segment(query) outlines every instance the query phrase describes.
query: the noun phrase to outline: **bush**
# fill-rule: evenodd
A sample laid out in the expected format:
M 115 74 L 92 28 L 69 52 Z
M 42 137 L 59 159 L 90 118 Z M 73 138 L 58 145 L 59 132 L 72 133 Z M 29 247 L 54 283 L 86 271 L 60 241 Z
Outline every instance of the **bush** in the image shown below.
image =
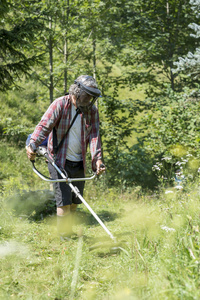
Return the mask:
M 171 154 L 174 157 L 180 157 L 188 151 L 199 158 L 200 153 L 199 148 L 200 112 L 199 102 L 195 99 L 191 98 L 186 94 L 177 94 L 170 90 L 168 90 L 164 99 L 156 99 L 153 104 L 152 110 L 147 112 L 141 123 L 143 123 L 147 133 L 141 140 L 145 150 L 149 153 L 153 152 L 155 157 L 157 158 Z

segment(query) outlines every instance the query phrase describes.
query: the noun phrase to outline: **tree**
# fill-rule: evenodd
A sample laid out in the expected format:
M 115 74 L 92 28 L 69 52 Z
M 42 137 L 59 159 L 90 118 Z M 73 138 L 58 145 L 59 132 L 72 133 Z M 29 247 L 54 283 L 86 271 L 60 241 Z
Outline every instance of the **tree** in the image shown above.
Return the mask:
M 187 26 L 187 22 L 195 19 L 195 15 L 189 4 L 180 0 L 177 7 L 177 1 L 134 1 L 122 0 L 116 2 L 109 15 L 110 19 L 114 21 L 108 31 L 113 47 L 118 48 L 118 59 L 125 68 L 121 76 L 114 78 L 110 77 L 106 79 L 107 86 L 115 86 L 113 95 L 110 95 L 110 101 L 106 96 L 105 103 L 106 109 L 104 113 L 107 125 L 103 123 L 103 128 L 107 128 L 109 134 L 104 133 L 104 147 L 107 154 L 109 167 L 113 168 L 118 176 L 108 172 L 110 183 L 122 183 L 126 186 L 135 183 L 145 186 L 155 184 L 155 179 L 152 172 L 152 166 L 156 159 L 169 152 L 174 144 L 186 144 L 188 149 L 197 146 L 197 132 L 194 125 L 199 123 L 191 111 L 197 111 L 197 107 L 187 105 L 188 111 L 181 110 L 183 103 L 171 90 L 181 90 L 184 83 L 181 78 L 173 73 L 173 62 L 186 50 L 195 49 L 195 42 L 189 35 L 190 30 Z M 142 101 L 132 99 L 121 102 L 116 96 L 119 88 L 128 85 L 132 91 L 137 85 L 143 85 L 146 90 L 146 99 Z M 141 134 L 136 145 L 125 144 L 127 139 L 134 131 Z M 182 118 L 189 127 L 190 117 L 194 119 L 190 132 L 192 137 L 188 137 L 186 132 L 188 128 L 183 129 Z M 138 112 L 144 112 L 136 129 L 133 123 Z M 177 100 L 177 107 L 169 116 L 171 101 L 174 106 Z M 118 113 L 123 106 L 127 110 L 124 118 Z M 176 120 L 176 130 L 173 131 L 173 120 Z M 176 113 L 180 113 L 180 120 L 179 120 Z M 130 116 L 128 111 L 133 112 Z M 117 107 L 113 104 L 117 102 Z M 180 137 L 184 133 L 183 139 Z
M 124 0 L 123 10 L 121 4 L 116 15 L 115 22 L 120 23 L 121 42 L 124 46 L 124 51 L 119 55 L 121 63 L 125 66 L 129 66 L 129 70 L 120 81 L 123 84 L 128 82 L 131 89 L 140 84 L 144 84 L 147 96 L 151 97 L 162 93 L 165 88 L 165 84 L 170 84 L 173 90 L 178 90 L 182 88 L 180 80 L 172 71 L 174 62 L 182 55 L 188 51 L 192 51 L 195 47 L 195 42 L 189 34 L 191 29 L 186 25 L 195 20 L 196 14 L 192 11 L 189 3 L 184 0 L 178 2 L 174 0 L 148 1 L 150 0 L 134 1 L 128 1 Z
M 38 40 L 37 45 L 37 50 L 45 53 L 44 59 L 40 68 L 35 69 L 33 76 L 43 84 L 49 91 L 51 103 L 54 99 L 53 93 L 58 95 L 66 93 L 70 82 L 80 75 L 80 71 L 84 65 L 83 58 L 84 60 L 83 53 L 84 49 L 88 47 L 88 40 L 91 34 L 91 30 L 88 29 L 87 25 L 87 21 L 84 17 L 86 13 L 85 1 L 81 0 L 71 1 L 60 1 L 50 0 L 52 1 L 43 0 L 40 4 L 40 8 L 41 14 L 40 18 L 44 20 L 44 26 L 42 34 Z
M 115 84 L 113 93 L 109 96 L 108 95 L 100 101 L 101 112 L 104 117 L 101 123 L 101 127 L 103 139 L 103 148 L 105 155 L 105 162 L 107 167 L 107 171 L 106 173 L 108 186 L 116 186 L 123 189 L 127 188 L 128 186 L 139 185 L 145 187 L 154 187 L 156 180 L 152 173 L 152 166 L 153 162 L 152 155 L 149 155 L 139 144 L 133 145 L 130 144 L 132 134 L 135 129 L 135 120 L 137 113 L 135 109 L 136 105 L 131 99 L 119 99 L 118 94 L 118 88 L 120 87 Z
M 0 24 L 0 90 L 5 91 L 11 89 L 13 85 L 17 86 L 16 80 L 20 78 L 24 74 L 29 75 L 29 72 L 34 64 L 40 60 L 40 56 L 34 54 L 33 41 L 37 33 L 41 29 L 41 25 L 36 18 L 30 13 L 28 1 L 19 2 L 10 0 L 12 1 L 1 1 L 0 6 L 0 15 L 1 19 Z
M 177 92 L 173 90 L 171 85 L 167 84 L 159 96 L 152 98 L 147 98 L 140 105 L 145 113 L 141 119 L 142 129 L 145 133 L 139 140 L 143 148 L 149 156 L 153 155 L 155 161 L 169 156 L 171 160 L 166 163 L 166 170 L 175 170 L 177 161 L 189 154 L 195 158 L 195 168 L 192 169 L 196 172 L 199 167 L 199 163 L 198 163 L 200 155 L 199 146 L 200 116 L 198 94 L 191 90 L 196 84 L 196 88 L 199 88 L 199 74 L 200 68 L 199 61 L 199 49 L 197 48 L 194 53 L 190 52 L 185 57 L 179 57 L 179 61 L 174 63 L 177 67 L 175 71 L 172 67 L 171 70 L 174 77 L 179 74 L 180 81 L 186 83 L 183 90 Z M 198 25 L 193 23 L 188 26 L 195 30 L 195 34 L 190 35 L 190 38 L 195 38 L 195 43 L 192 44 L 197 46 L 200 30 Z M 190 1 L 193 10 L 197 17 L 199 17 L 200 1 Z
M 192 87 L 194 86 L 194 83 L 197 84 L 197 88 L 199 86 L 200 68 L 200 49 L 198 48 L 199 44 L 200 32 L 200 26 L 196 23 L 190 23 L 188 27 L 192 29 L 194 32 L 194 34 L 189 35 L 196 40 L 196 46 L 197 46 L 194 52 L 188 52 L 188 54 L 182 57 L 179 57 L 179 61 L 173 63 L 176 67 L 177 68 L 173 70 L 175 74 L 179 73 L 180 75 L 185 74 L 187 77 L 187 82 L 188 82 L 187 86 L 191 88 Z M 197 18 L 199 18 L 200 16 L 200 1 L 198 0 L 190 0 L 191 8 L 194 12 L 195 13 Z

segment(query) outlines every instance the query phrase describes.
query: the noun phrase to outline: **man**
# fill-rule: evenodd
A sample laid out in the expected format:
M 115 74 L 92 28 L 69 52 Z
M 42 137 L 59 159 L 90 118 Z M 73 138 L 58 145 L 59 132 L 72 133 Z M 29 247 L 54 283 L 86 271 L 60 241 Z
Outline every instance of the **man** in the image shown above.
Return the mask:
M 64 169 L 70 178 L 83 178 L 86 168 L 86 151 L 89 143 L 92 160 L 92 168 L 98 175 L 106 170 L 102 162 L 101 145 L 99 131 L 99 117 L 97 107 L 91 103 L 92 97 L 94 101 L 101 94 L 93 77 L 86 75 L 80 75 L 70 87 L 69 91 L 69 95 L 56 99 L 49 107 L 36 127 L 30 139 L 30 144 L 26 147 L 27 151 L 27 155 L 30 160 L 35 160 L 35 150 L 48 135 L 49 135 L 47 149 L 49 156 L 54 157 L 58 166 Z M 81 202 L 71 190 L 69 186 L 65 183 L 54 183 L 55 196 L 57 208 L 57 224 L 58 232 L 62 239 L 69 239 L 72 231 L 72 217 L 77 207 Z M 49 171 L 52 178 L 60 178 L 60 176 L 54 168 L 49 164 Z M 62 143 L 55 156 L 55 147 L 53 147 L 53 138 L 55 144 L 55 134 L 53 135 L 53 128 L 55 128 L 57 144 Z M 84 185 L 84 181 L 74 183 L 83 196 Z M 74 119 L 78 108 L 80 114 Z M 73 125 L 70 127 L 71 122 L 74 121 Z

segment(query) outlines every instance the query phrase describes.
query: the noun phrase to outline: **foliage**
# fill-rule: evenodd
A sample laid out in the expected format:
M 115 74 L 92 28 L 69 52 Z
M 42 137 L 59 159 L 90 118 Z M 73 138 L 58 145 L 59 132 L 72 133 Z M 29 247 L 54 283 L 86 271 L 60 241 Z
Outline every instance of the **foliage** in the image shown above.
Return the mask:
M 183 74 L 186 75 L 187 81 L 188 81 L 188 85 L 186 86 L 194 86 L 194 82 L 195 84 L 195 90 L 197 90 L 198 88 L 198 92 L 199 94 L 199 78 L 200 68 L 199 63 L 200 51 L 198 46 L 199 44 L 200 28 L 198 24 L 193 22 L 188 25 L 188 27 L 192 29 L 194 33 L 190 35 L 196 42 L 196 47 L 194 51 L 195 52 L 189 51 L 186 56 L 185 54 L 183 57 L 179 57 L 178 61 L 174 62 L 174 66 L 176 66 L 176 70 L 175 67 L 173 71 L 176 75 L 178 73 L 182 75 L 183 77 Z M 190 2 L 192 10 L 193 10 L 196 15 L 198 21 L 199 19 L 199 12 L 200 2 L 191 0 Z
M 36 124 L 38 122 L 48 106 L 48 98 L 46 102 L 42 98 L 42 90 L 36 87 L 36 85 L 31 82 L 27 83 L 26 80 L 22 81 L 25 88 L 19 91 L 15 90 L 11 93 L 0 93 L 1 105 L 2 112 L 0 120 L 0 133 L 1 139 L 10 143 L 14 143 L 18 147 L 24 147 L 27 136 L 33 131 Z
M 128 142 L 131 137 L 132 133 L 135 128 L 135 124 L 134 122 L 137 116 L 136 105 L 129 99 L 119 99 L 118 94 L 119 88 L 117 82 L 113 82 L 112 85 L 114 89 L 110 96 L 105 96 L 99 104 L 99 106 L 104 117 L 101 123 L 101 133 L 103 137 L 103 144 L 104 158 L 107 168 L 107 178 L 108 186 L 119 186 L 123 189 L 134 184 L 145 186 L 154 185 L 154 178 L 148 179 L 151 172 L 152 161 L 150 157 L 147 158 L 144 150 L 137 145 L 130 147 Z
M 188 97 L 187 94 L 177 94 L 169 90 L 166 94 L 165 98 L 161 99 L 155 99 L 154 103 L 149 105 L 152 109 L 148 110 L 142 119 L 142 123 L 143 123 L 147 132 L 141 139 L 143 142 L 145 149 L 149 152 L 153 151 L 156 157 L 166 156 L 176 151 L 173 149 L 179 146 L 199 157 L 199 130 L 200 126 L 199 111 L 199 102 L 195 99 Z
M 196 13 L 191 10 L 190 3 L 180 0 L 177 6 L 177 1 L 144 1 L 124 1 L 125 5 L 119 9 L 118 18 L 120 25 L 120 30 L 124 30 L 126 34 L 121 35 L 122 41 L 125 45 L 124 50 L 119 55 L 121 63 L 127 67 L 127 72 L 121 80 L 128 84 L 132 88 L 141 84 L 145 84 L 145 87 L 147 96 L 152 97 L 162 93 L 165 88 L 165 83 L 169 84 L 173 90 L 179 90 L 184 86 L 184 82 L 172 72 L 173 64 L 179 57 L 187 52 L 195 49 L 195 42 L 190 35 L 191 30 L 186 25 L 195 21 Z
M 36 66 L 32 75 L 32 81 L 21 81 L 26 90 L 20 94 L 15 91 L 7 95 L 1 95 L 4 114 L 1 118 L 0 132 L 3 140 L 18 147 L 23 147 L 27 134 L 31 132 L 48 106 L 48 90 L 53 100 L 53 93 L 60 97 L 65 80 L 65 88 L 80 73 L 94 74 L 97 78 L 103 97 L 98 103 L 101 119 L 101 129 L 106 166 L 109 185 L 116 185 L 125 188 L 133 185 L 154 186 L 155 182 L 151 169 L 156 159 L 168 153 L 171 149 L 179 144 L 191 149 L 198 155 L 198 117 L 194 115 L 196 111 L 198 116 L 198 102 L 185 100 L 181 101 L 180 97 L 168 91 L 168 87 L 165 82 L 171 78 L 171 63 L 186 50 L 194 48 L 195 41 L 189 35 L 189 29 L 185 30 L 187 24 L 196 14 L 191 9 L 188 3 L 181 1 L 177 7 L 174 1 L 170 1 L 167 8 L 164 1 L 156 2 L 143 1 L 111 0 L 103 2 L 99 0 L 94 3 L 90 1 L 44 1 L 30 3 L 8 2 L 2 11 L 3 16 L 9 20 L 6 28 L 11 29 L 14 22 L 18 24 L 29 17 L 30 22 L 38 21 L 38 28 L 34 33 L 27 30 L 21 36 L 22 41 L 26 36 L 26 41 L 22 42 L 20 48 L 25 54 L 33 54 L 33 49 L 30 45 L 30 38 L 36 55 L 44 54 L 40 66 Z M 138 100 L 131 91 L 140 84 L 143 91 L 148 90 L 149 98 Z M 120 68 L 120 74 L 115 74 L 114 69 L 117 63 Z M 18 7 L 18 11 L 12 21 L 12 16 Z M 188 127 L 192 136 L 188 139 Z M 130 98 L 126 96 L 127 91 L 131 94 Z M 17 110 L 18 118 L 14 114 Z M 52 66 L 49 70 L 49 61 Z M 172 103 L 174 108 L 170 110 Z
M 33 65 L 41 59 L 39 55 L 34 53 L 33 42 L 37 33 L 42 29 L 41 25 L 36 17 L 34 17 L 28 8 L 27 4 L 28 2 L 26 1 L 22 3 L 18 1 L 1 1 L 1 8 L 0 37 L 0 91 L 6 91 L 12 88 L 13 85 L 17 86 L 16 80 L 21 78 L 24 74 L 28 75 L 30 70 Z M 20 16 L 23 10 L 23 17 Z
M 172 155 L 170 156 L 164 157 L 153 166 L 153 170 L 158 178 L 159 183 L 159 188 L 162 189 L 173 187 L 180 190 L 184 189 L 185 190 L 189 187 L 191 183 L 199 177 L 200 167 L 200 160 L 195 157 L 191 154 L 186 152 L 184 154 L 182 150 L 181 157 L 177 157 L 175 161 L 174 157 Z M 179 156 L 180 154 L 180 150 L 182 149 L 178 149 L 179 151 Z
M 69 81 L 73 79 L 74 81 L 74 75 L 77 71 L 77 63 L 80 58 L 83 49 L 86 45 L 85 34 L 86 36 L 88 31 L 84 32 L 85 25 L 82 19 L 83 1 L 58 1 L 43 1 L 38 4 L 41 13 L 39 17 L 44 24 L 44 27 L 39 38 L 37 40 L 36 46 L 38 51 L 44 53 L 44 58 L 40 67 L 35 68 L 32 74 L 32 78 L 38 81 L 48 89 L 49 93 L 50 102 L 53 102 L 54 98 L 54 90 L 58 95 L 57 91 L 63 94 L 67 92 L 67 87 L 69 87 Z

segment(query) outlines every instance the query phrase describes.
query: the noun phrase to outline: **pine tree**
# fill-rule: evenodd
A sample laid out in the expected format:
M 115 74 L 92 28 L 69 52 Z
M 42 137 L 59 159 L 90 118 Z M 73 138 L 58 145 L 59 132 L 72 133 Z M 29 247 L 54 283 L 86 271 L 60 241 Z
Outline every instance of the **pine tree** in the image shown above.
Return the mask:
M 7 1 L 5 0 L 0 2 L 0 91 L 5 91 L 10 89 L 13 85 L 17 86 L 16 80 L 20 78 L 24 74 L 29 74 L 31 66 L 37 62 L 39 58 L 34 52 L 34 46 L 33 41 L 36 34 L 38 30 L 40 30 L 41 26 L 36 17 L 31 16 L 29 8 L 30 8 L 30 4 L 25 0 L 21 5 L 20 1 Z
M 191 80 L 191 82 L 198 82 L 198 81 L 200 74 L 200 48 L 198 47 L 199 43 L 200 33 L 200 27 L 199 25 L 195 23 L 191 23 L 188 27 L 192 29 L 194 32 L 191 36 L 196 39 L 197 47 L 193 53 L 192 52 L 188 52 L 184 57 L 179 57 L 179 60 L 173 64 L 177 67 L 174 69 L 174 73 L 176 73 L 180 72 L 187 75 Z M 191 8 L 196 14 L 196 18 L 200 18 L 200 0 L 190 0 Z
M 122 25 L 117 27 L 118 31 L 120 27 L 120 39 L 121 45 L 124 45 L 124 50 L 121 55 L 120 60 L 121 64 L 129 67 L 126 73 L 124 82 L 129 84 L 131 89 L 140 84 L 145 86 L 147 96 L 153 98 L 158 95 L 162 95 L 165 90 L 166 85 L 170 85 L 173 90 L 179 89 L 179 84 L 172 71 L 174 61 L 177 61 L 178 57 L 183 55 L 189 51 L 194 51 L 195 47 L 195 40 L 188 34 L 191 30 L 186 26 L 195 20 L 196 14 L 191 9 L 189 2 L 184 0 L 177 1 L 175 0 L 159 0 L 161 1 L 142 0 L 132 1 L 124 0 L 124 6 L 120 6 L 116 13 L 115 24 Z

